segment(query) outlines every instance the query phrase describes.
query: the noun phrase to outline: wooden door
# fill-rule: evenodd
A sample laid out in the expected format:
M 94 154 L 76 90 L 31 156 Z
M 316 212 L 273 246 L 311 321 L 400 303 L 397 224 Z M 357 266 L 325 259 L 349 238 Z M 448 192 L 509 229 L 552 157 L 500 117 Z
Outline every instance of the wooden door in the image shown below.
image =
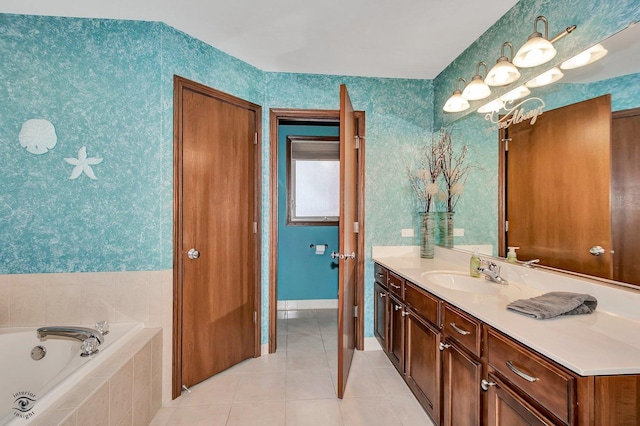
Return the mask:
M 443 389 L 442 424 L 446 426 L 470 425 L 480 425 L 482 417 L 482 402 L 481 393 L 482 364 L 478 361 L 461 350 L 453 343 L 447 339 L 442 356 L 443 370 Z
M 346 86 L 341 84 L 340 89 L 340 186 L 339 254 L 341 254 L 339 261 L 338 322 L 338 376 L 337 385 L 339 398 L 343 397 L 355 347 L 355 329 L 354 314 L 357 264 L 359 257 L 357 239 L 358 223 L 358 199 L 357 195 L 358 153 L 356 147 L 356 121 L 353 107 Z
M 520 247 L 517 255 L 521 260 L 540 259 L 540 263 L 544 265 L 611 279 L 612 271 L 610 205 L 609 196 L 610 174 L 611 101 L 610 94 L 601 97 L 546 112 L 532 125 L 527 121 L 508 127 L 507 175 L 506 180 L 507 245 Z M 600 256 L 590 255 L 590 247 L 601 246 L 606 252 Z
M 490 374 L 488 376 L 489 382 L 493 384 L 487 391 L 488 397 L 488 426 L 532 426 L 553 425 L 555 422 L 549 419 L 529 404 L 516 392 L 511 389 L 500 380 Z
M 439 331 L 422 320 L 409 309 L 405 324 L 405 334 L 406 344 L 405 367 L 406 381 L 420 402 L 436 424 L 440 424 L 441 364 L 441 353 L 439 349 L 440 337 L 441 335 Z
M 180 365 L 180 383 L 174 383 L 174 397 L 177 386 L 184 385 L 188 387 L 257 354 L 258 328 L 256 323 L 258 278 L 258 207 L 257 200 L 258 179 L 257 136 L 259 119 L 259 107 L 217 91 L 176 77 L 176 198 L 177 202 L 176 261 L 178 273 L 177 302 L 174 353 Z
M 640 248 L 640 239 L 638 235 L 640 231 L 640 201 L 638 196 L 640 191 L 640 130 L 640 108 L 613 113 L 612 133 L 611 190 L 612 242 L 615 253 L 613 259 L 613 280 L 640 285 L 640 259 L 638 255 Z

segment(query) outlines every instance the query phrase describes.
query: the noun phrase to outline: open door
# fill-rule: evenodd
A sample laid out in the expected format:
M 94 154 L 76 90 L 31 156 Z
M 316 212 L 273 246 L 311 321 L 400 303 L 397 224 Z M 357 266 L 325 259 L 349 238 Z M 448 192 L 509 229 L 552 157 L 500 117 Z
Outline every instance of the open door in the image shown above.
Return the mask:
M 520 247 L 517 256 L 523 260 L 540 259 L 540 264 L 567 270 L 612 279 L 610 199 L 610 149 L 611 127 L 611 95 L 600 97 L 546 112 L 532 125 L 527 121 L 508 127 L 507 171 L 506 178 L 507 245 Z
M 356 143 L 356 120 L 353 108 L 345 85 L 340 85 L 340 178 L 341 184 L 340 195 L 339 248 L 339 280 L 338 303 L 338 378 L 337 382 L 338 398 L 343 397 L 355 347 L 355 324 L 354 320 L 357 259 L 359 255 L 357 242 L 358 220 L 358 200 L 357 193 L 358 153 Z

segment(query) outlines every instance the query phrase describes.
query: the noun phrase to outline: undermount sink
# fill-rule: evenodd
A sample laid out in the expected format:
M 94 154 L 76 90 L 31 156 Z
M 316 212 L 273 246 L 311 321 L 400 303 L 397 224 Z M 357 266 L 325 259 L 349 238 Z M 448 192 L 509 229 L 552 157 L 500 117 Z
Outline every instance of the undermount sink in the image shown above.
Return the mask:
M 468 273 L 453 271 L 429 271 L 421 274 L 421 277 L 426 279 L 431 283 L 446 288 L 463 292 L 489 294 L 498 292 L 498 288 L 482 278 L 475 278 L 468 275 Z

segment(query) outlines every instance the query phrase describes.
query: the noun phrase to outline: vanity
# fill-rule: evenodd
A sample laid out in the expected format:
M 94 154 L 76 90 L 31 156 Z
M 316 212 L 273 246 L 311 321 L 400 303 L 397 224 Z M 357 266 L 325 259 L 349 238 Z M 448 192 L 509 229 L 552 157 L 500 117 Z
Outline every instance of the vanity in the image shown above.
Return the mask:
M 469 254 L 437 247 L 435 259 L 421 259 L 415 253 L 400 253 L 374 246 L 374 334 L 391 361 L 436 425 L 635 425 L 640 424 L 640 321 L 636 312 L 640 302 L 640 291 L 609 286 L 564 274 L 500 262 L 501 274 L 510 282 L 506 285 L 491 283 L 483 278 L 469 278 Z M 550 291 L 567 291 L 593 294 L 600 303 L 595 313 L 588 315 L 565 316 L 544 320 L 537 320 L 506 310 L 506 305 L 514 300 L 533 297 Z

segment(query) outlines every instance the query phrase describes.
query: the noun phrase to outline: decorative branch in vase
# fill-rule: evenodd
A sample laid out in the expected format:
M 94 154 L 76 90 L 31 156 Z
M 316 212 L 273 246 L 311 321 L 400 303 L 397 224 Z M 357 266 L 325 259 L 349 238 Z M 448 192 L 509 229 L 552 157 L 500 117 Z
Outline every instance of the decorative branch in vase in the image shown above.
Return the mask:
M 471 171 L 478 166 L 471 163 L 465 163 L 467 154 L 469 149 L 467 145 L 463 146 L 458 154 L 454 152 L 451 134 L 450 130 L 442 130 L 440 133 L 440 147 L 442 154 L 442 164 L 441 166 L 444 186 L 444 190 L 439 191 L 438 196 L 438 200 L 442 207 L 439 213 L 439 244 L 445 247 L 453 248 L 453 218 L 456 206 L 459 200 Z
M 414 173 L 409 166 L 406 167 L 410 183 L 418 201 L 420 208 L 420 255 L 424 258 L 434 258 L 435 232 L 435 214 L 432 209 L 436 197 L 439 191 L 437 180 L 442 171 L 442 149 L 440 140 L 433 140 L 420 150 L 418 157 L 418 170 Z

